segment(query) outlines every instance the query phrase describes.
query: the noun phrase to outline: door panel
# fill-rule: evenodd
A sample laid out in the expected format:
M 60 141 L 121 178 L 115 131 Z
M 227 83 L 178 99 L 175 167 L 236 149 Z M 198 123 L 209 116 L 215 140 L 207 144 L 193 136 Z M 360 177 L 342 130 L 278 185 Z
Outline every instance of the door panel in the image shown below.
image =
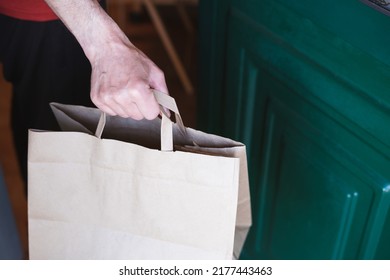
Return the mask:
M 203 104 L 200 121 L 202 128 L 244 142 L 247 146 L 253 216 L 253 224 L 241 258 L 246 259 L 357 259 L 390 258 L 389 242 L 390 238 L 389 198 L 390 184 L 390 133 L 389 96 L 386 92 L 390 79 L 390 56 L 384 52 L 384 45 L 390 40 L 375 38 L 375 42 L 380 45 L 378 53 L 362 39 L 351 35 L 351 26 L 363 27 L 356 15 L 366 16 L 378 24 L 390 23 L 390 19 L 376 14 L 363 4 L 345 0 L 321 2 L 322 13 L 317 11 L 318 6 L 309 8 L 309 1 L 248 1 L 211 1 L 214 5 L 201 3 L 201 8 L 218 18 L 213 21 L 221 24 L 213 27 L 218 33 L 218 40 L 205 36 L 202 40 L 209 40 L 208 48 L 201 48 L 201 52 L 211 51 L 214 55 L 201 63 L 201 70 L 211 66 L 216 70 L 201 79 L 201 88 L 207 96 L 199 99 Z M 342 28 L 337 28 L 337 22 L 342 23 L 341 14 L 348 18 Z M 351 17 L 348 8 L 357 13 Z

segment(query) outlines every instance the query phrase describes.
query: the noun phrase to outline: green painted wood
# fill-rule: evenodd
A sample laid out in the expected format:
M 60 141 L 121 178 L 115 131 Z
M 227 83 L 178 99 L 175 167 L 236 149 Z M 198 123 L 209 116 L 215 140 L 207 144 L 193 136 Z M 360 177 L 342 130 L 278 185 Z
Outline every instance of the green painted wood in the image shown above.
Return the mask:
M 387 92 L 390 82 L 390 38 L 384 35 L 390 25 L 390 18 L 357 1 L 347 0 L 331 0 L 322 2 L 275 0 L 218 1 L 200 0 L 200 27 L 201 43 L 199 124 L 202 129 L 242 141 L 247 145 L 253 216 L 253 224 L 241 258 L 246 259 L 390 259 L 390 96 Z
M 222 0 L 215 0 L 211 1 L 199 1 L 199 12 L 201 19 L 199 22 L 199 31 L 201 40 L 199 40 L 199 49 L 201 54 L 201 58 L 199 64 L 199 79 L 202 81 L 199 85 L 199 92 L 203 93 L 197 96 L 198 104 L 198 124 L 206 131 L 212 131 L 221 134 L 222 106 L 221 100 L 223 99 L 222 80 L 223 80 L 224 50 L 225 32 L 221 32 L 221 26 L 224 26 L 227 15 L 228 1 Z

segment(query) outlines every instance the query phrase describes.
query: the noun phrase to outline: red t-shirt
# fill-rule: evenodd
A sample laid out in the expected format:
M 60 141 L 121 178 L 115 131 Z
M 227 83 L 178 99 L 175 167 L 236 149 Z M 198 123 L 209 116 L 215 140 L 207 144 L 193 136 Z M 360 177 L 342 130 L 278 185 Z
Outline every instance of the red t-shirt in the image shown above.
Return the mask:
M 58 19 L 58 18 L 55 14 L 46 3 L 44 0 L 0 0 L 0 14 L 6 15 L 12 17 L 25 20 L 38 21 L 48 21 Z

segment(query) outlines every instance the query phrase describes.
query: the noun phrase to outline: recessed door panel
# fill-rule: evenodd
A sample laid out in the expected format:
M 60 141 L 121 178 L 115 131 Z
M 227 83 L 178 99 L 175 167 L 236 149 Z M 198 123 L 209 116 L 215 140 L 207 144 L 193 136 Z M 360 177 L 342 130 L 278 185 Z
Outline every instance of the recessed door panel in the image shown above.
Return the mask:
M 318 3 L 322 10 L 317 9 L 317 5 L 306 5 L 309 1 L 264 0 L 230 1 L 216 0 L 203 5 L 213 11 L 216 34 L 203 38 L 203 42 L 210 40 L 209 48 L 203 48 L 209 60 L 203 65 L 211 65 L 214 70 L 201 80 L 207 99 L 207 106 L 215 109 L 202 113 L 202 117 L 209 116 L 206 127 L 213 128 L 215 132 L 243 142 L 247 145 L 253 219 L 253 225 L 240 258 L 247 259 L 359 259 L 390 258 L 389 248 L 390 162 L 390 99 L 386 93 L 390 76 L 390 57 L 384 50 L 388 39 L 381 40 L 370 33 L 387 22 L 381 13 L 378 19 L 367 6 L 346 0 Z M 378 45 L 378 51 L 351 31 L 356 25 Z M 360 19 L 369 19 L 370 23 L 365 24 Z M 342 22 L 345 14 L 345 25 L 337 25 Z

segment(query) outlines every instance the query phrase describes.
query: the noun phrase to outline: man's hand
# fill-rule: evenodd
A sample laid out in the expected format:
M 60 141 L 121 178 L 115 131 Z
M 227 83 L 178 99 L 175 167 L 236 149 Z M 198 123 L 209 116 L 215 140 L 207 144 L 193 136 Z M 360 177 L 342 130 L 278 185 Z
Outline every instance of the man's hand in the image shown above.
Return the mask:
M 159 106 L 151 90 L 152 88 L 162 92 L 168 93 L 163 72 L 143 53 L 133 45 L 112 19 L 105 13 L 96 0 L 45 0 L 48 4 L 74 35 L 83 49 L 92 66 L 91 87 L 91 98 L 95 105 L 107 114 L 133 118 L 138 120 L 143 118 L 150 119 L 157 117 L 160 111 Z
M 112 44 L 109 49 L 104 51 L 91 61 L 92 66 L 91 89 L 91 98 L 95 105 L 102 110 L 111 115 L 119 115 L 123 117 L 130 117 L 138 120 L 144 118 L 149 119 L 153 119 L 159 114 L 160 109 L 152 93 L 151 88 L 157 89 L 163 92 L 167 92 L 164 76 L 163 72 L 139 50 L 132 45 L 118 44 Z

